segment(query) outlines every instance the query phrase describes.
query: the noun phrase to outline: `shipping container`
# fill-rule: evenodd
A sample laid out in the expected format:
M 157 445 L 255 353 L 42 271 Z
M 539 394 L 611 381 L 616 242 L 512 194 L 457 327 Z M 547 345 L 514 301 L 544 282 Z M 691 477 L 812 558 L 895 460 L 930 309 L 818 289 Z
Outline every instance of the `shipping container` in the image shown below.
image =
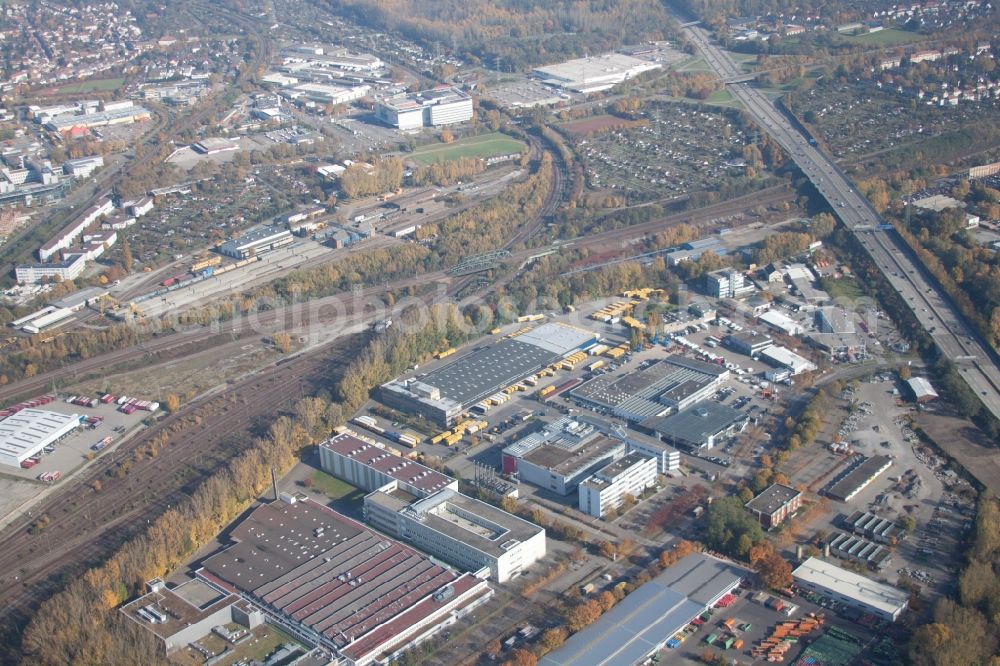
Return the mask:
M 438 352 L 433 356 L 437 359 L 442 359 L 448 357 L 456 352 L 456 348 L 450 348 L 443 351 Z
M 115 400 L 115 396 L 111 394 L 105 394 L 100 398 L 100 402 L 103 404 L 107 404 L 114 401 Z
M 38 462 L 36 459 L 28 458 L 20 463 L 20 466 L 25 469 L 29 469 L 35 466 Z

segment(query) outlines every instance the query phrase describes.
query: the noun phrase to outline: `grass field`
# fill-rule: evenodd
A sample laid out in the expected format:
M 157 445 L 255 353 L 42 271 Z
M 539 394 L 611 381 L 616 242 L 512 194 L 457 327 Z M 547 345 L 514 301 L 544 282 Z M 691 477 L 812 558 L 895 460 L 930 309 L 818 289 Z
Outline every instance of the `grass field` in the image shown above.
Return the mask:
M 106 92 L 115 90 L 121 87 L 124 83 L 124 78 L 108 78 L 106 79 L 97 79 L 84 81 L 59 87 L 58 92 L 64 94 L 79 94 L 91 92 Z
M 885 29 L 877 32 L 850 36 L 847 39 L 852 42 L 882 46 L 890 46 L 918 41 L 922 39 L 922 35 L 907 31 L 895 29 Z
M 327 495 L 330 498 L 335 500 L 350 499 L 350 495 L 354 493 L 358 493 L 360 498 L 362 493 L 359 489 L 344 482 L 321 470 L 317 470 L 312 476 L 313 483 L 313 487 Z
M 492 133 L 462 139 L 449 144 L 433 144 L 417 148 L 409 157 L 424 164 L 431 164 L 438 162 L 455 160 L 464 157 L 477 157 L 486 158 L 520 152 L 525 147 L 522 142 L 501 133 Z
M 854 301 L 864 296 L 864 293 L 854 278 L 842 278 L 840 279 L 824 279 L 820 285 L 835 299 L 846 299 Z

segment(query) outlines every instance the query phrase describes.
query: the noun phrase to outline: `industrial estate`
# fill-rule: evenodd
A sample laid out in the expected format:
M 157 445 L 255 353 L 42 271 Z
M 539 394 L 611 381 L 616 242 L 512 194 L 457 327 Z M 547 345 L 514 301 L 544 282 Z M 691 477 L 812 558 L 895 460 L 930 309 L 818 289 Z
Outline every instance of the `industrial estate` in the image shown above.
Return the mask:
M 840 666 L 971 666 L 1000 660 L 1000 130 L 1000 9 L 987 0 L 780 5 L 769 0 L 652 2 L 311 0 L 46 2 L 11 0 L 0 5 L 0 585 L 0 663 L 32 665 L 381 666 L 635 666 L 653 664 Z

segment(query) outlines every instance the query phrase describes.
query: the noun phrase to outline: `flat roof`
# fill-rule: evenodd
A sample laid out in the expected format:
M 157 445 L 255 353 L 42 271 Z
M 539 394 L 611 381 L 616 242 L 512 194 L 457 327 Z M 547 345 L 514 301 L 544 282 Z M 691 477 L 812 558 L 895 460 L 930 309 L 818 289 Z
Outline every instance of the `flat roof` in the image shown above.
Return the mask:
M 497 557 L 502 555 L 514 545 L 526 541 L 545 530 L 541 527 L 491 505 L 450 489 L 445 489 L 429 497 L 415 502 L 404 510 L 427 526 L 481 552 Z
M 826 491 L 827 495 L 836 499 L 841 499 L 845 500 L 892 464 L 892 459 L 886 456 L 879 455 L 868 458 L 863 461 L 830 486 Z
M 586 83 L 596 80 L 602 80 L 608 77 L 619 75 L 623 76 L 634 70 L 643 70 L 661 67 L 660 64 L 618 53 L 610 53 L 575 59 L 556 64 L 534 68 L 534 72 L 540 75 L 575 83 Z
M 635 398 L 652 400 L 659 396 L 676 401 L 682 400 L 723 377 L 729 372 L 723 367 L 673 354 L 642 369 L 616 377 L 603 375 L 592 379 L 570 391 L 572 396 L 597 405 L 613 408 Z
M 643 422 L 644 426 L 672 440 L 700 444 L 737 423 L 748 418 L 744 412 L 733 407 L 712 401 L 704 401 L 673 414 L 663 417 L 654 417 Z
M 541 659 L 540 666 L 621 666 L 641 663 L 675 633 L 720 598 L 739 584 L 745 572 L 721 560 L 702 553 L 696 553 L 687 556 L 649 582 L 636 589 L 595 622 L 569 638 L 563 646 Z
M 633 467 L 653 458 L 643 453 L 637 452 L 632 452 L 598 470 L 595 474 L 608 480 L 613 483 L 618 477 L 627 472 Z
M 26 408 L 0 420 L 0 454 L 20 458 L 33 453 L 79 426 L 80 419 L 78 414 L 66 414 L 31 408 Z
M 893 615 L 906 607 L 909 599 L 909 594 L 895 587 L 879 582 L 811 556 L 792 572 L 794 578 L 835 592 L 843 597 L 861 602 L 868 606 Z
M 321 446 L 358 462 L 396 480 L 413 486 L 429 493 L 444 488 L 455 481 L 451 477 L 411 460 L 399 456 L 379 446 L 365 441 L 346 433 L 341 433 L 323 442 Z
M 774 513 L 803 493 L 790 486 L 774 483 L 744 505 L 752 511 L 770 515 Z
M 234 543 L 206 560 L 199 574 L 218 579 L 250 594 L 253 598 L 317 633 L 339 648 L 347 648 L 363 637 L 406 613 L 441 588 L 455 583 L 459 576 L 409 547 L 375 532 L 312 500 L 293 503 L 274 502 L 257 507 L 233 529 L 230 536 Z M 411 621 L 427 620 L 433 611 Z M 383 642 L 392 641 L 393 635 L 383 636 Z
M 772 345 L 758 352 L 760 356 L 771 361 L 778 364 L 787 366 L 792 369 L 815 367 L 809 360 L 798 354 L 784 347 L 777 345 Z
M 420 382 L 439 389 L 442 398 L 464 405 L 472 404 L 501 390 L 597 338 L 596 334 L 574 327 L 551 323 L 544 324 L 521 335 L 482 347 L 455 359 L 419 378 Z
M 219 245 L 219 249 L 225 248 L 235 250 L 260 243 L 266 242 L 274 238 L 287 235 L 290 236 L 290 232 L 285 228 L 272 225 L 266 225 L 249 231 L 235 239 L 227 241 Z
M 619 440 L 599 435 L 572 449 L 550 445 L 539 446 L 520 457 L 525 461 L 554 473 L 568 476 L 588 467 L 606 456 L 611 454 L 613 450 L 625 445 Z
M 148 593 L 124 605 L 120 609 L 122 613 L 162 639 L 168 638 L 185 628 L 201 621 L 226 607 L 239 601 L 240 597 L 236 594 L 217 590 L 202 580 L 192 579 L 174 588 Z M 163 614 L 167 619 L 164 623 L 150 622 L 138 611 L 151 606 L 156 611 Z

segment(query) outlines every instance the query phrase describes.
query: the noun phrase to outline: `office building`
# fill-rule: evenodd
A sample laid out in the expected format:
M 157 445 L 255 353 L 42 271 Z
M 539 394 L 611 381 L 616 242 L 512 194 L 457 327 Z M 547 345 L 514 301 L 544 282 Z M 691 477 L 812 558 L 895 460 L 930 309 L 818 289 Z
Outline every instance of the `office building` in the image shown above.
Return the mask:
M 708 273 L 705 277 L 706 293 L 714 298 L 740 298 L 754 292 L 754 285 L 747 280 L 742 272 L 732 269 L 721 269 Z
M 43 262 L 27 264 L 20 264 L 15 266 L 15 274 L 17 282 L 21 284 L 36 284 L 48 280 L 52 281 L 59 280 L 73 280 L 82 273 L 86 265 L 85 257 L 77 255 L 65 260 L 53 262 Z
M 627 496 L 637 499 L 647 488 L 655 485 L 658 472 L 656 458 L 633 452 L 599 469 L 595 474 L 578 485 L 578 504 L 580 511 L 599 518 L 620 507 Z
M 388 124 L 401 130 L 410 130 L 425 127 L 437 127 L 469 121 L 473 116 L 473 105 L 471 97 L 456 88 L 450 87 L 439 87 L 432 90 L 415 93 L 405 93 L 386 98 L 376 103 L 375 110 L 376 117 Z
M 505 583 L 523 572 L 546 554 L 545 529 L 493 506 L 462 494 L 451 488 L 442 489 L 426 497 L 419 498 L 400 489 L 396 480 L 365 496 L 364 513 L 366 522 L 432 556 L 474 573 L 486 568 L 497 583 Z
M 793 514 L 801 507 L 802 499 L 802 493 L 794 488 L 781 484 L 773 484 L 758 495 L 746 503 L 746 507 L 765 529 L 769 529 L 782 523 L 785 519 Z

